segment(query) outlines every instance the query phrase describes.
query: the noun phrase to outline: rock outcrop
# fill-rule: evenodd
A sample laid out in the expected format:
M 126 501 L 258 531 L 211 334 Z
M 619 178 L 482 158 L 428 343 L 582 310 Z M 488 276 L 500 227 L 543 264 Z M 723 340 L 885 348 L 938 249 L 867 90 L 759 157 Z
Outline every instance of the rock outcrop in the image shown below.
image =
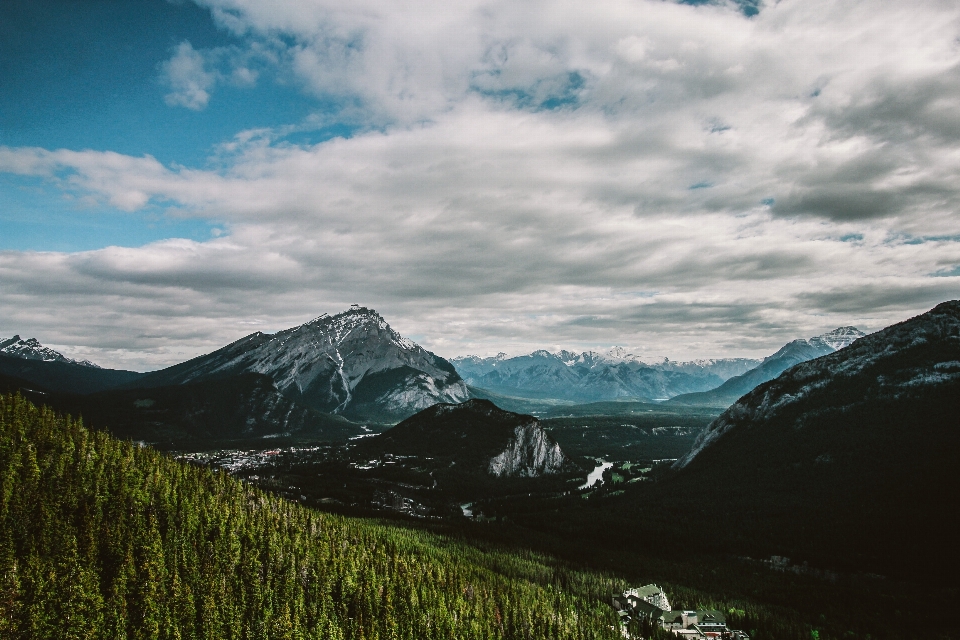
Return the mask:
M 491 459 L 488 468 L 490 474 L 499 477 L 503 476 L 532 477 L 558 472 L 564 466 L 565 458 L 559 446 L 535 420 L 526 424 L 518 426 L 514 429 L 514 434 L 506 449 Z

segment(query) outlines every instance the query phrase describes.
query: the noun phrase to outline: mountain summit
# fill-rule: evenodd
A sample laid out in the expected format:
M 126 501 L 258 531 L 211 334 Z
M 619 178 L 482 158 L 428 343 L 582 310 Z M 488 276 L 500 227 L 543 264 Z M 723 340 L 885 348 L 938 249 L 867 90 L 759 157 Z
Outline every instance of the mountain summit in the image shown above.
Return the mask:
M 295 400 L 320 411 L 364 419 L 393 419 L 402 418 L 439 402 L 457 403 L 469 398 L 466 386 L 451 364 L 398 334 L 375 310 L 355 306 L 334 316 L 324 315 L 302 325 L 270 335 L 259 332 L 247 336 L 214 352 L 148 375 L 137 382 L 137 386 L 156 386 L 188 383 L 248 373 L 267 374 L 281 392 Z
M 858 339 L 865 336 L 865 333 L 854 327 L 850 326 L 840 327 L 824 334 L 811 338 L 810 342 L 819 341 L 825 343 L 835 351 L 844 348 L 848 346 Z

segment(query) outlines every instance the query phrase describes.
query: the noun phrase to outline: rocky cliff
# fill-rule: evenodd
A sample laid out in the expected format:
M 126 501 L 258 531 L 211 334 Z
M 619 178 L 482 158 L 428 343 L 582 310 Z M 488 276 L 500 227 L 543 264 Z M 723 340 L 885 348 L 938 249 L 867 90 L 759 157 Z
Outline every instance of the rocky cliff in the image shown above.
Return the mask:
M 538 422 L 535 421 L 516 427 L 506 449 L 491 459 L 488 466 L 489 474 L 497 476 L 535 477 L 546 474 L 558 472 L 564 466 L 565 458 L 559 446 L 543 429 Z

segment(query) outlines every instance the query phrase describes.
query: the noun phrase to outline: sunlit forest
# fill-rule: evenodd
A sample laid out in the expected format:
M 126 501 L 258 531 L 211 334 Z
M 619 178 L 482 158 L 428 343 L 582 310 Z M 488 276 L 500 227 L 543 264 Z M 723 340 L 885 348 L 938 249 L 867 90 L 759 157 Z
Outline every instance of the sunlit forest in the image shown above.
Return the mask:
M 609 576 L 569 570 L 546 557 L 528 553 L 482 551 L 458 541 L 415 529 L 317 512 L 273 496 L 214 471 L 179 463 L 158 452 L 116 439 L 13 395 L 0 396 L 0 638 L 227 638 L 419 639 L 446 638 L 617 638 L 614 612 L 605 603 L 614 584 Z

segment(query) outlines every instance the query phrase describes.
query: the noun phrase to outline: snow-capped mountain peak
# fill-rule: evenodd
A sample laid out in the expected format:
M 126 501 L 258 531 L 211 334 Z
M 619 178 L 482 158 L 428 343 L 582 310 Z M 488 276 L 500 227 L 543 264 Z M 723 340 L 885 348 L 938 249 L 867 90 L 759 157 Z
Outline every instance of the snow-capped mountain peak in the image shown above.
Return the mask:
M 846 326 L 837 328 L 831 331 L 815 337 L 811 340 L 819 340 L 825 343 L 835 350 L 839 350 L 848 346 L 858 339 L 865 336 L 867 334 L 852 326 Z
M 29 360 L 36 360 L 48 362 L 59 362 L 84 366 L 94 368 L 100 368 L 99 366 L 88 361 L 79 361 L 71 359 L 54 350 L 43 346 L 35 337 L 25 340 L 15 334 L 12 338 L 0 339 L 0 354 L 6 355 Z
M 603 355 L 607 360 L 615 362 L 643 362 L 640 356 L 633 353 L 624 347 L 620 346 L 614 346 L 607 350 Z

